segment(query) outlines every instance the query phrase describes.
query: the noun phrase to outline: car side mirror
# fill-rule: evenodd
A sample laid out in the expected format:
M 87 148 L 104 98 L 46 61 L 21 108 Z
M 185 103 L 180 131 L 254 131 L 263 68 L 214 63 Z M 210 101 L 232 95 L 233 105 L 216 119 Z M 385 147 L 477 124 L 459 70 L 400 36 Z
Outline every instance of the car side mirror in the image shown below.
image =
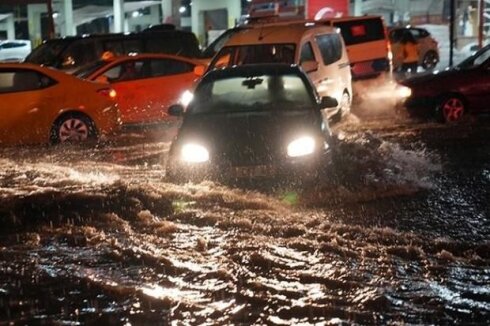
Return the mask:
M 199 77 L 203 76 L 205 72 L 206 68 L 204 65 L 196 65 L 194 68 L 194 74 Z
M 184 112 L 184 107 L 180 104 L 173 104 L 175 105 L 171 105 L 168 110 L 169 115 L 177 117 L 183 116 Z
M 326 96 L 321 98 L 320 107 L 320 109 L 330 108 L 334 108 L 338 106 L 338 102 L 335 98 L 328 96 Z
M 108 76 L 102 75 L 98 76 L 95 80 L 96 82 L 103 83 L 109 83 L 109 81 L 107 77 Z
M 301 66 L 303 70 L 307 73 L 312 72 L 318 70 L 318 62 L 313 60 L 309 60 L 301 63 Z

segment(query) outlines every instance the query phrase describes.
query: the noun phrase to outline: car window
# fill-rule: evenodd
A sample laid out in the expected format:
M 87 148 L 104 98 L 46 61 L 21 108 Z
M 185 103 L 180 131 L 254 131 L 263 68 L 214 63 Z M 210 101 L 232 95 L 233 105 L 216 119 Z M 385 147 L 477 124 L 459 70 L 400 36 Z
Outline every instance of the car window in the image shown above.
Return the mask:
M 32 70 L 23 69 L 21 70 L 8 70 L 0 71 L 0 93 L 16 92 L 31 91 L 40 89 L 48 87 L 54 84 L 56 82 L 49 77 L 42 74 Z
M 171 59 L 153 59 L 146 62 L 145 61 L 145 65 L 150 64 L 150 70 L 149 75 L 153 77 L 172 75 L 185 73 L 192 72 L 195 66 L 189 63 L 177 60 Z
M 7 49 L 9 49 L 23 47 L 27 46 L 27 44 L 26 43 L 12 42 L 8 42 L 6 43 L 0 44 L 0 48 Z
M 266 111 L 273 110 L 279 110 L 283 111 L 292 110 L 303 110 L 307 108 L 312 108 L 313 101 L 310 95 L 303 79 L 296 75 L 262 75 L 258 76 L 224 78 L 216 80 L 208 80 L 201 83 L 196 91 L 194 100 L 189 108 L 191 114 L 214 112 Z
M 410 32 L 416 40 L 420 39 L 421 38 L 421 34 L 419 29 L 411 29 L 409 30 Z
M 301 49 L 300 59 L 300 63 L 302 63 L 306 61 L 316 61 L 312 47 L 311 42 L 304 43 Z
M 426 37 L 430 36 L 430 34 L 427 30 L 423 29 L 419 29 L 420 37 Z
M 487 46 L 468 58 L 461 62 L 457 67 L 461 69 L 465 69 L 470 68 L 481 65 L 490 59 L 490 47 Z
M 279 63 L 294 64 L 295 44 L 254 44 L 252 45 L 246 45 L 223 48 L 213 60 L 210 66 L 212 68 L 218 68 L 236 65 L 267 63 Z
M 102 74 L 102 76 L 105 76 L 107 80 L 112 83 L 117 82 L 127 81 L 139 79 L 145 77 L 142 67 L 144 62 L 142 61 L 128 60 L 114 66 Z
M 381 19 L 361 19 L 357 20 L 339 22 L 335 22 L 333 25 L 340 28 L 342 36 L 346 45 L 352 45 L 367 42 L 382 40 L 385 38 L 384 29 L 383 23 Z
M 37 47 L 27 56 L 25 61 L 37 64 L 41 64 L 58 67 L 60 63 L 59 60 L 59 56 L 66 47 L 74 41 L 67 39 L 58 39 L 56 40 L 50 40 L 45 42 Z
M 341 59 L 342 53 L 342 45 L 339 34 L 326 34 L 324 35 L 319 35 L 315 37 L 321 53 L 324 64 L 327 65 L 331 64 Z
M 61 65 L 61 69 L 80 67 L 84 65 L 94 61 L 98 59 L 97 57 L 94 40 L 79 40 L 74 42 L 63 51 Z

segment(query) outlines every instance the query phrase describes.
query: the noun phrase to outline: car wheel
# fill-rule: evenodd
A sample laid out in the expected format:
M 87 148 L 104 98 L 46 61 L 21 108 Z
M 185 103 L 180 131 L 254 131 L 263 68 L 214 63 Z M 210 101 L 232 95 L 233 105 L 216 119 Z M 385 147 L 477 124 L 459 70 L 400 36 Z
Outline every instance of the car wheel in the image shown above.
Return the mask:
M 423 56 L 422 66 L 425 70 L 429 70 L 435 68 L 435 67 L 439 61 L 439 59 L 438 54 L 434 51 L 429 51 Z
M 462 98 L 455 95 L 451 95 L 453 96 L 448 96 L 443 99 L 440 104 L 438 108 L 439 113 L 440 117 L 443 122 L 456 122 L 462 119 L 465 112 L 465 104 Z
M 80 114 L 67 114 L 57 119 L 53 126 L 51 133 L 51 143 L 55 144 L 60 143 L 77 143 L 97 138 L 97 135 L 95 125 L 92 120 L 88 117 L 84 115 Z

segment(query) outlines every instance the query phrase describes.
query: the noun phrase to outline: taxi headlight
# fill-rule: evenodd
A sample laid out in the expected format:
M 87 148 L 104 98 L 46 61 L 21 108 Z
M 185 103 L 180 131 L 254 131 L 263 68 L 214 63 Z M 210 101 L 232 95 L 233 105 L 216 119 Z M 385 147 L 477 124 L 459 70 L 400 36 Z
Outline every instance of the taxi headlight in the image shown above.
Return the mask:
M 299 138 L 298 138 L 289 143 L 287 147 L 287 152 L 288 156 L 292 157 L 296 157 L 303 156 L 311 154 L 315 151 L 315 139 L 309 136 L 304 136 Z
M 197 144 L 189 143 L 184 145 L 183 144 L 181 151 L 181 157 L 184 162 L 193 163 L 201 163 L 205 162 L 209 160 L 209 153 L 207 149 L 203 146 Z

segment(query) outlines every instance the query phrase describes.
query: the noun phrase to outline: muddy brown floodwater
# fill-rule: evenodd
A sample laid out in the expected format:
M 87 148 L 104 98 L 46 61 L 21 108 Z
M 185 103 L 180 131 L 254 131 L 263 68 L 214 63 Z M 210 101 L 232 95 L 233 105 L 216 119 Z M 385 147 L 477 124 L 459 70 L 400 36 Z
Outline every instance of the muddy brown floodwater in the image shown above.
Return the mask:
M 10 148 L 0 150 L 0 325 L 7 324 L 87 324 L 160 325 L 171 324 L 295 324 L 487 324 L 490 317 L 490 235 L 489 209 L 490 187 L 490 124 L 488 119 L 475 119 L 453 126 L 379 118 L 361 122 L 352 117 L 339 126 L 335 160 L 325 177 L 314 185 L 302 186 L 285 184 L 240 188 L 207 182 L 179 185 L 166 182 L 163 163 L 169 142 L 122 141 L 97 147 Z

